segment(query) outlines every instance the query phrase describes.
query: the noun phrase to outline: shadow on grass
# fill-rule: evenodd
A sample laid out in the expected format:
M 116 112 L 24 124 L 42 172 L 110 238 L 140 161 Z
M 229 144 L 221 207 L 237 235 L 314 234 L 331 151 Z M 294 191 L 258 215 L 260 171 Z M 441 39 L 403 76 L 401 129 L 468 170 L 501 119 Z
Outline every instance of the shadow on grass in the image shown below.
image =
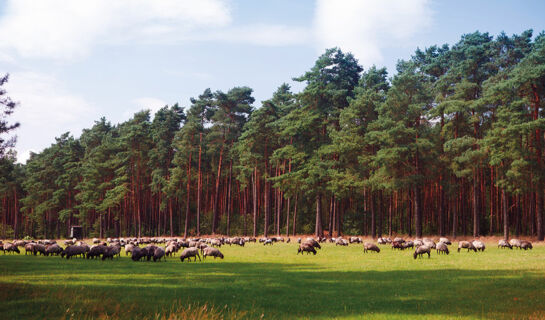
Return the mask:
M 266 318 L 304 318 L 361 317 L 374 314 L 400 317 L 422 315 L 433 317 L 512 318 L 525 318 L 545 313 L 544 275 L 531 270 L 461 270 L 455 269 L 384 271 L 331 271 L 326 269 L 314 268 L 312 264 L 281 264 L 230 262 L 218 263 L 182 263 L 171 261 L 159 264 L 140 264 L 127 261 L 122 266 L 102 263 L 83 263 L 81 270 L 67 264 L 47 263 L 38 274 L 30 267 L 21 267 L 15 275 L 16 282 L 0 282 L 0 315 L 7 315 L 11 318 L 63 318 L 69 309 L 73 312 L 94 316 L 106 314 L 121 318 L 133 318 L 144 315 L 151 316 L 167 312 L 177 303 L 208 304 L 240 311 L 250 318 L 256 318 L 264 314 Z M 52 276 L 44 276 L 44 271 Z

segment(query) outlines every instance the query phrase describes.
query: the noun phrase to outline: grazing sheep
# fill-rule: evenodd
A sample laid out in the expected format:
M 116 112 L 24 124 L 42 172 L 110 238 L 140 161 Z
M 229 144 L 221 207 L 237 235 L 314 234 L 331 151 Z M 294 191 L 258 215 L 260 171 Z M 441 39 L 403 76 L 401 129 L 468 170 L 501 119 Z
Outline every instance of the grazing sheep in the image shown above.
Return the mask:
M 302 243 L 308 243 L 313 246 L 313 247 L 317 249 L 321 249 L 321 248 L 320 244 L 314 239 L 312 238 L 308 238 Z
M 103 245 L 93 245 L 90 249 L 90 250 L 91 251 L 87 252 L 86 257 L 88 259 L 98 258 L 99 257 L 105 253 L 107 249 L 107 247 Z
M 55 255 L 59 255 L 63 250 L 58 244 L 51 244 L 53 245 L 48 245 L 45 249 L 45 255 L 47 256 L 55 254 Z
M 419 255 L 421 259 L 422 257 L 426 252 L 428 254 L 428 258 L 430 258 L 431 254 L 430 253 L 430 247 L 429 247 L 425 245 L 420 245 L 422 246 L 417 247 L 413 255 L 414 259 L 416 259 Z
M 134 247 L 131 252 L 131 259 L 134 261 L 140 261 L 142 257 L 143 257 L 147 256 L 147 252 L 146 254 L 143 249 L 139 247 Z
M 403 248 L 402 249 L 414 248 L 414 244 L 413 241 L 407 241 L 403 243 L 402 246 Z
M 23 240 L 16 240 L 18 241 L 14 241 L 13 244 L 14 245 L 18 247 L 22 247 L 23 248 L 26 244 L 27 242 Z
M 161 247 L 156 247 L 154 251 L 153 257 L 153 261 L 155 262 L 158 260 L 160 261 L 162 258 L 164 262 L 165 260 L 166 262 L 165 255 L 165 250 Z
M 447 245 L 451 245 L 451 241 L 447 238 L 445 237 L 441 237 L 439 240 L 439 242 L 445 243 Z
M 521 245 L 522 245 L 522 241 L 518 239 L 511 239 L 509 242 L 509 243 L 512 247 L 516 247 L 520 249 Z
M 66 256 L 66 259 L 70 259 L 72 256 L 76 256 L 81 255 L 82 257 L 85 253 L 85 247 L 81 246 L 77 246 L 73 245 L 74 246 L 69 246 L 64 249 L 61 253 L 61 258 L 65 258 L 63 257 Z
M 197 256 L 201 262 L 202 261 L 200 257 L 198 248 L 192 247 L 191 247 L 183 250 L 180 256 L 180 259 L 182 263 L 186 258 L 190 263 L 191 259 L 189 258 L 194 257 L 195 259 L 195 263 L 197 259 Z
M 528 241 L 524 240 L 521 243 L 520 249 L 524 249 L 525 250 L 529 249 L 533 249 L 532 243 Z
M 148 262 L 149 261 L 150 261 L 154 254 L 155 250 L 157 247 L 154 245 L 149 245 L 144 248 L 143 249 L 144 252 Z M 151 240 L 150 241 L 151 243 Z
M 221 246 L 222 244 L 220 240 L 216 239 L 212 239 L 210 242 L 210 246 L 222 247 Z M 229 246 L 231 244 L 230 240 L 229 242 Z
M 512 245 L 507 242 L 506 240 L 502 239 L 503 240 L 499 240 L 498 244 L 498 248 L 508 248 L 512 250 Z
M 97 238 L 93 238 L 92 241 L 93 244 L 99 244 L 100 240 Z
M 291 238 L 288 237 L 286 241 L 286 243 L 290 243 L 291 242 Z
M 113 260 L 113 258 L 117 253 L 118 255 L 119 251 L 116 246 L 108 246 L 104 251 L 102 254 L 102 261 L 103 261 L 108 258 L 109 259 Z
M 438 244 L 437 242 L 436 249 L 438 254 L 442 253 L 449 254 L 449 250 L 447 244 L 443 242 L 439 242 Z
M 306 254 L 313 253 L 315 256 L 317 252 L 312 244 L 308 242 L 303 242 L 305 243 L 300 244 L 297 254 L 305 252 L 308 253 Z
M 398 249 L 403 250 L 404 248 L 403 243 L 401 242 L 393 241 L 392 244 L 392 249 Z
M 263 245 L 268 245 L 266 244 L 272 245 L 273 243 L 272 239 L 266 239 L 263 241 Z
M 369 251 L 373 251 L 379 253 L 380 253 L 380 248 L 375 244 L 370 242 L 366 242 L 364 245 L 364 253 L 367 253 Z
M 461 249 L 464 248 L 468 249 L 468 253 L 469 251 L 470 250 L 474 250 L 472 251 L 477 252 L 477 250 L 474 245 L 470 242 L 466 241 L 460 241 L 459 244 L 458 248 L 458 252 L 460 252 Z
M 34 255 L 38 255 L 36 254 L 39 253 L 42 255 L 46 255 L 46 246 L 42 244 L 35 244 L 32 248 L 32 252 Z
M 344 246 L 348 246 L 348 242 L 344 239 L 340 238 L 338 238 L 335 243 L 337 247 L 339 245 Z
M 414 239 L 413 245 L 414 243 L 414 247 L 418 247 L 424 245 L 423 241 L 420 239 L 416 239 L 415 241 Z
M 395 237 L 397 238 L 394 238 L 393 242 L 404 243 L 405 241 L 404 239 L 400 237 Z
M 69 245 L 73 245 L 76 243 L 72 240 L 65 240 L 64 243 L 64 245 L 68 246 Z
M 299 238 L 297 239 L 297 243 L 301 244 L 302 240 L 303 239 Z
M 426 238 L 424 238 L 423 241 L 423 245 L 424 245 L 430 248 L 431 249 L 435 249 L 436 247 L 436 243 L 430 239 Z
M 20 252 L 20 251 L 16 245 L 12 243 L 5 243 L 3 246 L 3 250 L 5 255 L 6 251 L 9 253 L 10 252 L 16 252 L 18 255 Z
M 387 244 L 387 243 L 386 239 L 385 239 L 381 237 L 380 236 L 377 240 L 378 244 L 384 245 L 382 244 Z
M 473 245 L 477 251 L 482 251 L 483 253 L 485 249 L 485 245 L 482 241 L 476 240 L 474 240 L 472 243 Z
M 177 246 L 173 244 L 172 244 L 168 246 L 167 246 L 165 250 L 165 255 L 171 257 L 169 256 L 175 255 L 175 254 L 178 250 Z
M 224 256 L 219 250 L 219 249 L 211 247 L 206 247 L 208 248 L 203 249 L 203 259 L 207 257 L 208 256 L 213 256 L 215 260 L 215 258 L 219 258 L 223 259 L 224 257 Z

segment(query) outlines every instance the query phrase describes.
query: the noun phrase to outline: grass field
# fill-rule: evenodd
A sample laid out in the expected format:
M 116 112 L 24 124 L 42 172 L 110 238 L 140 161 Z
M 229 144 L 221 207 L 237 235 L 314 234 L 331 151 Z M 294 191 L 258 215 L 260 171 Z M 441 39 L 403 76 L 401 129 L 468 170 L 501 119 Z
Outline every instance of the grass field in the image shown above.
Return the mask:
M 59 257 L 50 257 L 0 254 L 0 319 L 68 319 L 72 318 L 135 319 L 268 318 L 341 319 L 399 319 L 416 318 L 443 319 L 541 319 L 545 318 L 545 245 L 537 245 L 530 251 L 496 249 L 495 243 L 487 243 L 488 247 L 484 253 L 456 253 L 457 242 L 451 246 L 451 254 L 438 256 L 434 251 L 431 258 L 413 260 L 411 251 L 398 252 L 384 245 L 380 254 L 373 253 L 363 254 L 362 245 L 341 247 L 326 243 L 317 255 L 296 255 L 297 245 L 292 243 L 264 247 L 260 244 L 248 244 L 243 248 L 236 246 L 221 248 L 226 258 L 221 260 L 208 259 L 201 263 L 181 263 L 178 257 L 168 258 L 166 262 L 133 262 L 122 253 L 122 257 L 113 261 L 72 259 L 68 261 Z

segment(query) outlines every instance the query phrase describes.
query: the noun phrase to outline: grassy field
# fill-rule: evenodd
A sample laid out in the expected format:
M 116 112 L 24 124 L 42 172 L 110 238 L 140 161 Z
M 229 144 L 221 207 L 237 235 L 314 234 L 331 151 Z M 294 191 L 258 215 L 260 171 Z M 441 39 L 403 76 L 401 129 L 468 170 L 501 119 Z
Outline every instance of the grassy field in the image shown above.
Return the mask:
M 455 252 L 456 242 L 451 247 L 451 254 L 447 256 L 433 253 L 431 258 L 413 260 L 412 251 L 398 252 L 384 245 L 380 254 L 373 253 L 363 254 L 362 245 L 341 247 L 326 243 L 317 255 L 296 255 L 297 243 L 265 246 L 258 244 L 249 244 L 243 248 L 236 246 L 220 248 L 227 258 L 223 260 L 208 259 L 201 263 L 181 263 L 178 257 L 168 258 L 166 262 L 133 262 L 122 254 L 121 258 L 108 261 L 73 259 L 68 261 L 59 257 L 50 257 L 0 254 L 0 319 L 73 319 L 90 318 L 115 319 L 147 319 L 288 318 L 321 319 L 329 318 L 346 319 L 401 319 L 414 318 L 439 319 L 541 319 L 545 318 L 545 245 L 536 245 L 532 251 L 497 249 L 492 242 L 484 253 Z

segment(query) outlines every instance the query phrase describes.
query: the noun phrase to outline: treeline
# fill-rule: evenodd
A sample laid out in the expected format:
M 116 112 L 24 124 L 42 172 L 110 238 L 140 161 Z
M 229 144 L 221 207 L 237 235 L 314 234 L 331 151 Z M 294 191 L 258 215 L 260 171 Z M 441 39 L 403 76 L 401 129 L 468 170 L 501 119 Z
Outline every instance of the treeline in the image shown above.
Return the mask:
M 306 84 L 301 93 L 293 93 L 285 83 L 256 109 L 250 87 L 235 87 L 227 92 L 206 90 L 184 109 L 177 105 L 163 107 L 152 118 L 148 111 L 139 112 L 126 122 L 114 126 L 103 117 L 77 139 L 66 132 L 40 154 L 32 154 L 26 165 L 16 164 L 13 154 L 2 157 L 0 183 L 2 236 L 65 237 L 72 225 L 82 225 L 86 236 L 132 236 L 223 234 L 293 234 L 297 233 L 334 234 L 368 234 L 374 237 L 386 234 L 494 235 L 498 233 L 536 236 L 543 241 L 544 166 L 543 161 L 545 78 L 545 34 L 534 36 L 530 30 L 519 35 L 494 37 L 480 32 L 464 35 L 454 46 L 442 45 L 416 51 L 410 60 L 398 62 L 396 75 L 389 79 L 386 69 L 374 67 L 364 71 L 353 56 L 336 48 L 327 50 L 309 71 L 294 80 Z

